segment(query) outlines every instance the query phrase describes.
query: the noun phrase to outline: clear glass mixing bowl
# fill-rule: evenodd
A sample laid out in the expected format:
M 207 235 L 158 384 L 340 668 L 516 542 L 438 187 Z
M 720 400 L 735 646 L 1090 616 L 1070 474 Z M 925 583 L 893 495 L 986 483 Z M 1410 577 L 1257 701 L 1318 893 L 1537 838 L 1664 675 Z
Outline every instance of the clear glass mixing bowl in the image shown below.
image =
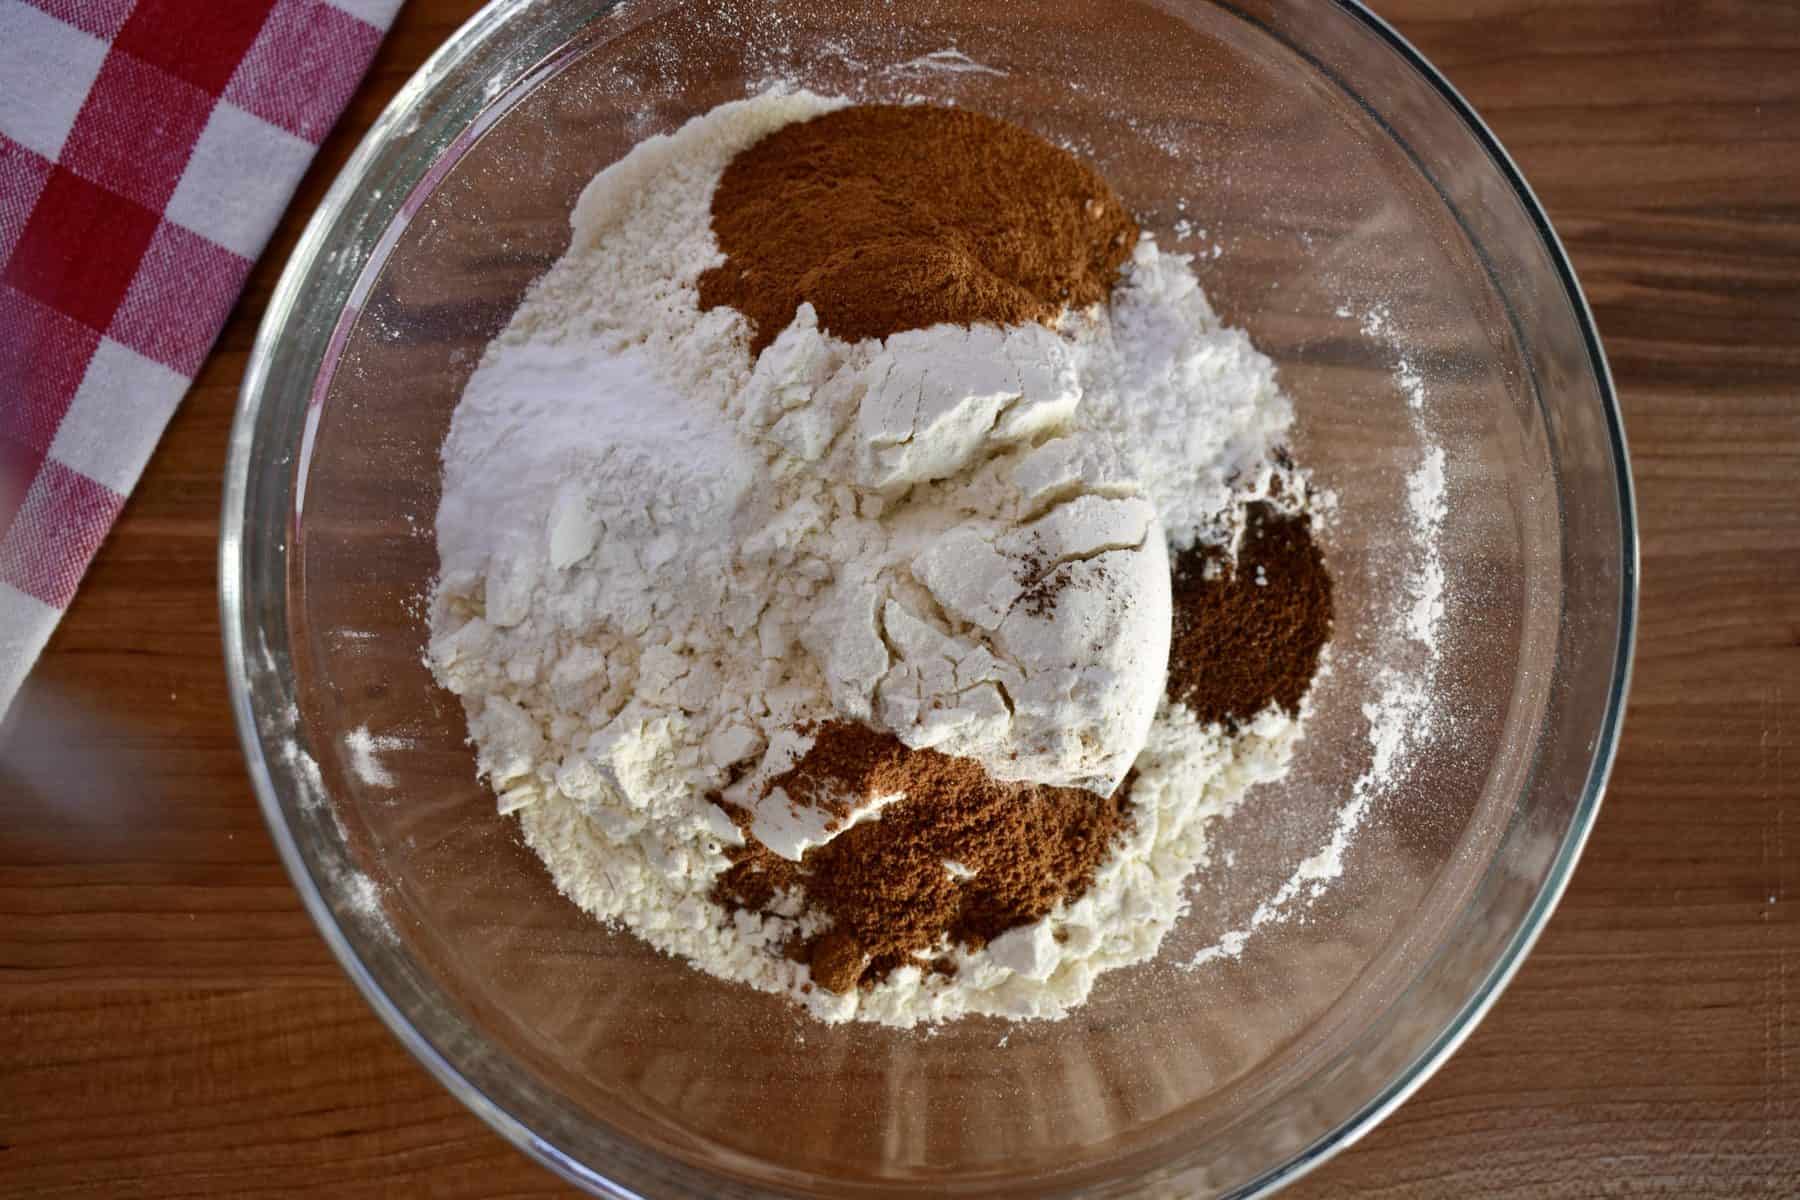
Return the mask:
M 1127 0 L 1055 4 L 783 0 L 740 7 L 501 0 L 460 31 L 395 98 L 314 217 L 275 294 L 253 355 L 233 436 L 223 523 L 221 599 L 235 705 L 250 769 L 280 852 L 327 941 L 383 1020 L 444 1084 L 511 1141 L 565 1177 L 604 1195 L 1253 1194 L 1281 1184 L 1354 1139 L 1419 1085 L 1489 1007 L 1553 908 L 1595 815 L 1622 713 L 1632 643 L 1636 550 L 1623 432 L 1590 315 L 1544 214 L 1495 140 L 1438 74 L 1365 9 L 1306 0 Z M 463 380 L 524 289 L 566 246 L 568 212 L 582 183 L 642 138 L 776 80 L 869 98 L 950 100 L 1016 120 L 1094 160 L 1165 246 L 1191 252 L 1215 306 L 1275 359 L 1299 412 L 1295 452 L 1342 501 L 1327 549 L 1338 581 L 1340 642 L 1294 775 L 1218 831 L 1221 852 L 1160 962 L 1105 977 L 1090 1004 L 1060 1024 L 961 1022 L 930 1033 L 815 1025 L 778 1001 L 716 982 L 592 923 L 560 897 L 476 777 L 459 707 L 421 666 L 440 443 Z M 1406 477 L 1429 445 L 1446 451 L 1451 504 L 1441 540 L 1447 602 L 1430 709 L 1434 734 L 1372 803 L 1339 883 L 1227 959 L 1181 966 L 1248 913 L 1324 841 L 1370 751 L 1363 707 L 1409 650 L 1387 635 L 1406 554 Z

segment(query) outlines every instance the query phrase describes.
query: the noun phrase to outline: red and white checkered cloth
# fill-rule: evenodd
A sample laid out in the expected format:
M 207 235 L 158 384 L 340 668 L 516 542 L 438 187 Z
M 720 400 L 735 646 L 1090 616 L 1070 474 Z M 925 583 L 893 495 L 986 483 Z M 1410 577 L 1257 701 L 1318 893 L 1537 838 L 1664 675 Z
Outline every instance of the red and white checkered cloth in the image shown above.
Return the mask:
M 401 0 L 0 0 L 0 717 L 51 632 L 232 306 L 245 278 L 319 145 L 362 76 Z

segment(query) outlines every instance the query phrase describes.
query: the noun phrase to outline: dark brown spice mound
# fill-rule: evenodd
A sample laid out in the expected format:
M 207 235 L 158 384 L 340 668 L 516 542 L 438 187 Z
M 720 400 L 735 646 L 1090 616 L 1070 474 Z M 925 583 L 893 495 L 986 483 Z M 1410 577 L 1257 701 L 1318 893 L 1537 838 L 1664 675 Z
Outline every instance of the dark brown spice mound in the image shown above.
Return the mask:
M 920 105 L 857 105 L 782 127 L 737 155 L 724 172 L 712 199 L 712 227 L 727 261 L 699 278 L 700 307 L 730 306 L 744 313 L 753 325 L 752 354 L 760 352 L 791 320 L 801 301 L 812 302 L 824 329 L 850 342 L 943 323 L 1013 325 L 1053 319 L 1066 306 L 1084 306 L 1106 299 L 1138 236 L 1138 226 L 1102 177 L 1075 157 L 1011 123 L 963 109 Z
M 832 916 L 833 928 L 807 948 L 815 982 L 834 991 L 878 981 L 900 965 L 943 969 L 913 956 L 948 935 L 952 941 L 975 950 L 1010 928 L 1037 920 L 1061 900 L 1084 892 L 1130 814 L 1123 798 L 1129 783 L 1108 799 L 1083 790 L 996 782 L 973 760 L 906 748 L 896 737 L 847 722 L 821 725 L 812 748 L 780 782 L 791 797 L 800 776 L 817 792 L 874 796 L 903 792 L 909 797 L 883 808 L 879 819 L 855 825 L 796 864 L 780 858 L 752 840 L 718 881 L 715 897 L 730 907 L 765 909 L 778 889 L 801 887 L 809 905 Z M 947 861 L 975 874 L 967 879 L 951 875 Z
M 1233 729 L 1272 703 L 1294 714 L 1307 691 L 1332 630 L 1332 583 L 1312 534 L 1310 516 L 1283 514 L 1265 502 L 1249 506 L 1245 538 L 1235 566 L 1213 548 L 1197 547 L 1179 555 L 1172 566 L 1173 625 L 1167 695 L 1188 707 L 1202 723 L 1221 722 Z M 1206 579 L 1208 562 L 1218 562 L 1216 579 Z
M 854 937 L 842 931 L 834 929 L 816 937 L 808 951 L 808 960 L 814 982 L 832 992 L 842 993 L 857 985 L 866 968 L 867 958 L 862 948 Z

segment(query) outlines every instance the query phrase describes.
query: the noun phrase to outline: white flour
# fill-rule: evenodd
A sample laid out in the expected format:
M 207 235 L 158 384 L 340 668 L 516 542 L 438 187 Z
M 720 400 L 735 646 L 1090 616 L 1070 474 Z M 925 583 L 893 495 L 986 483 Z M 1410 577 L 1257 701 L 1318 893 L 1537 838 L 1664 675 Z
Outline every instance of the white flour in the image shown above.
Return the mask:
M 1155 505 L 1174 549 L 1190 548 L 1203 533 L 1216 538 L 1222 514 L 1240 513 L 1246 497 L 1266 495 L 1272 472 L 1268 452 L 1284 439 L 1293 420 L 1292 403 L 1277 389 L 1273 362 L 1254 348 L 1245 332 L 1220 325 L 1185 257 L 1160 254 L 1151 239 L 1143 239 L 1110 307 L 1110 336 L 1099 338 L 1086 372 L 1084 396 L 1076 420 L 1083 425 L 1105 431 Z
M 446 443 L 430 659 L 439 680 L 462 697 L 481 769 L 565 894 L 586 910 L 718 975 L 790 995 L 820 1017 L 906 1024 L 976 1012 L 1055 1018 L 1084 1000 L 1099 972 L 1151 957 L 1186 905 L 1181 882 L 1204 857 L 1204 824 L 1286 768 L 1301 723 L 1270 713 L 1233 741 L 1159 705 L 1169 626 L 1168 547 L 1233 539 L 1244 500 L 1266 492 L 1268 455 L 1292 421 L 1268 360 L 1214 316 L 1185 261 L 1142 241 L 1109 311 L 1071 316 L 1060 331 L 934 328 L 851 345 L 821 334 L 808 306 L 752 366 L 745 319 L 728 309 L 700 312 L 695 278 L 721 258 L 710 230 L 710 192 L 731 156 L 774 128 L 840 104 L 803 92 L 724 105 L 670 136 L 649 139 L 590 183 L 576 208 L 571 251 L 536 285 L 469 383 Z M 795 727 L 839 715 L 869 721 L 909 742 L 981 759 L 992 774 L 1109 790 L 1136 760 L 1138 818 L 1087 894 L 961 962 L 953 978 L 902 967 L 872 990 L 831 995 L 778 948 L 821 927 L 794 902 L 775 915 L 725 911 L 708 897 L 737 833 L 708 794 L 755 803 L 764 781 L 793 763 L 809 744 Z M 765 803 L 753 828 L 779 852 L 797 855 L 826 832 Z M 1018 603 L 1033 569 L 1064 584 L 1051 614 Z

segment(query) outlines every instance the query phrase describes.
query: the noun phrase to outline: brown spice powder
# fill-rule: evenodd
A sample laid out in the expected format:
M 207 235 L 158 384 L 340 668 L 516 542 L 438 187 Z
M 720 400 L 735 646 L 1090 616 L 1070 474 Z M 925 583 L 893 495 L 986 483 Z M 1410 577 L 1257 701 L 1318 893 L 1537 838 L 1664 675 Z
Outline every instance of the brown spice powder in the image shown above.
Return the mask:
M 1032 536 L 1032 549 L 1023 556 L 1015 573 L 1015 580 L 1022 588 L 1017 601 L 1023 612 L 1034 617 L 1049 617 L 1054 615 L 1060 594 L 1074 584 L 1074 576 L 1065 566 L 1056 563 L 1052 555 L 1043 549 L 1038 534 Z M 1097 567 L 1092 569 L 1088 577 L 1090 586 L 1108 578 L 1108 571 Z
M 864 951 L 854 937 L 845 932 L 835 929 L 818 936 L 806 950 L 813 981 L 828 991 L 842 993 L 857 985 L 866 968 L 867 960 Z
M 801 301 L 812 302 L 824 329 L 849 342 L 942 323 L 1011 325 L 1052 320 L 1064 309 L 1105 300 L 1138 238 L 1138 227 L 1103 177 L 1072 155 L 1007 122 L 964 109 L 921 105 L 856 105 L 782 127 L 741 152 L 729 163 L 712 197 L 712 227 L 727 260 L 699 277 L 700 307 L 730 306 L 747 315 L 754 329 L 750 353 L 757 354 L 790 322 Z
M 974 761 L 906 747 L 896 738 L 849 722 L 830 722 L 817 729 L 814 746 L 780 782 L 792 797 L 802 776 L 819 792 L 873 796 L 904 792 L 907 798 L 885 807 L 878 820 L 857 824 L 793 864 L 751 841 L 717 882 L 715 898 L 729 906 L 758 910 L 767 907 L 778 890 L 800 887 L 809 905 L 832 916 L 833 928 L 806 948 L 816 983 L 835 991 L 876 982 L 902 964 L 945 970 L 914 956 L 948 938 L 974 950 L 1010 928 L 1037 920 L 1063 899 L 1083 893 L 1129 816 L 1123 797 L 1130 781 L 1109 799 L 1085 791 L 996 782 Z M 958 878 L 945 865 L 954 862 L 973 875 Z
M 1235 566 L 1210 547 L 1196 547 L 1178 555 L 1172 566 L 1173 625 L 1167 691 L 1169 698 L 1188 707 L 1202 723 L 1221 722 L 1232 729 L 1273 703 L 1293 714 L 1308 690 L 1333 624 L 1332 582 L 1313 537 L 1310 516 L 1284 514 L 1265 502 L 1249 506 L 1244 542 Z M 1216 563 L 1216 578 L 1206 579 L 1208 563 Z

